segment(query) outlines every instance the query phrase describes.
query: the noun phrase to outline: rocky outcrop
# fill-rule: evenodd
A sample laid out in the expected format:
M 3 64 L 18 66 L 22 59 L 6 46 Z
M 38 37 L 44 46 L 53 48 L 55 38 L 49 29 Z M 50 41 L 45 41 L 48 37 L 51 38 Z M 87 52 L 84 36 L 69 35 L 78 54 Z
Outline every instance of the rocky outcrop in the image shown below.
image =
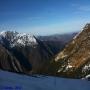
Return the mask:
M 55 73 L 57 75 L 67 77 L 75 78 L 79 78 L 83 77 L 88 74 L 90 74 L 90 24 L 86 24 L 86 25 L 80 33 L 76 35 L 70 43 L 66 45 L 66 46 L 63 51 L 62 51 L 56 55 L 54 60 L 52 62 L 52 66 L 53 70 L 52 68 L 53 73 Z

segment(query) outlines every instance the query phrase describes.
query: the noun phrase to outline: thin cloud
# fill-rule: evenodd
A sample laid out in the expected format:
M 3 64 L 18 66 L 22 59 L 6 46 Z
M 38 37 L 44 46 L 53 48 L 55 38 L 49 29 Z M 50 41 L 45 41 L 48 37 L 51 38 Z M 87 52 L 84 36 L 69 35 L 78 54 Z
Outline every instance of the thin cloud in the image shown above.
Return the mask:
M 90 10 L 90 5 L 86 5 L 74 4 L 72 2 L 71 6 L 76 10 L 78 11 L 76 12 L 89 12 Z
M 90 6 L 82 6 L 78 7 L 79 10 L 82 11 L 90 11 Z

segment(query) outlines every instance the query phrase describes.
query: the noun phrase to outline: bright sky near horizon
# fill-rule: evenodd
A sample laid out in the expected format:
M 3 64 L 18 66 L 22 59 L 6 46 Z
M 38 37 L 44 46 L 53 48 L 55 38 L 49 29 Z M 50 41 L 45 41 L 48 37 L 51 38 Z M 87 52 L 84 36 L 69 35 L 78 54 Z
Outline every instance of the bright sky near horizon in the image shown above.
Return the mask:
M 58 34 L 73 32 L 79 31 L 85 24 L 90 22 L 90 0 L 0 0 L 0 31 L 11 30 L 15 30 L 21 32 L 29 32 L 33 34 L 40 35 Z

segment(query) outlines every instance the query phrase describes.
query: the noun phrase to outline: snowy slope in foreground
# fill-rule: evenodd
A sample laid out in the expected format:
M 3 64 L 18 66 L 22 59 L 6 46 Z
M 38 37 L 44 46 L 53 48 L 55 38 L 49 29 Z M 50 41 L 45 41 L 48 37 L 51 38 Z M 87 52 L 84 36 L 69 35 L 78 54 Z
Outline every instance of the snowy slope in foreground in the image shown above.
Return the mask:
M 24 75 L 20 75 L 13 73 L 2 71 L 0 71 L 0 90 L 90 90 L 90 83 L 89 81 L 81 80 L 76 80 L 70 79 L 72 80 L 68 79 L 51 77 L 41 77 L 43 76 L 39 77 L 41 76 L 37 77 L 39 78 L 26 76 Z M 13 89 L 8 89 L 8 88 L 12 88 Z

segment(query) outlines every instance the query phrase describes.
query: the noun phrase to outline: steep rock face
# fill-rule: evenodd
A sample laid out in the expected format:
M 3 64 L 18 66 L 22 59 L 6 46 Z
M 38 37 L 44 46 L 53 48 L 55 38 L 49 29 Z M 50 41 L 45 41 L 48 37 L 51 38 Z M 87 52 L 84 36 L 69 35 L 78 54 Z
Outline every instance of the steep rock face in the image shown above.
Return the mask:
M 52 67 L 54 67 L 53 72 L 57 75 L 65 76 L 66 77 L 79 78 L 83 77 L 88 74 L 90 74 L 90 24 L 86 24 L 86 25 L 80 33 L 75 36 L 71 42 L 72 43 L 70 43 L 67 45 L 66 46 L 63 51 L 62 51 L 58 54 L 56 55 L 55 59 L 52 64 Z
M 24 64 L 26 63 L 23 64 L 17 59 L 6 49 L 0 44 L 0 69 L 1 69 L 14 72 L 28 73 L 30 72 L 32 68 L 31 65 L 28 67 Z
M 22 33 L 15 32 L 9 31 L 5 32 L 1 32 L 0 35 L 0 40 L 1 46 L 2 44 L 4 48 L 5 46 L 6 51 L 7 49 L 9 53 L 10 52 L 12 56 L 13 56 L 19 61 L 20 65 L 23 65 L 27 71 L 30 70 L 34 73 L 44 73 L 47 67 L 46 66 L 53 54 L 51 50 L 44 44 L 34 36 L 30 34 Z M 27 73 L 24 70 L 21 72 Z M 10 63 L 8 60 L 7 66 L 9 62 L 10 65 Z M 5 59 L 7 60 L 7 56 Z M 3 65 L 2 63 L 3 67 L 6 67 Z M 31 70 L 31 66 L 32 66 L 32 70 Z M 2 57 L 0 58 L 1 60 L 2 58 Z

